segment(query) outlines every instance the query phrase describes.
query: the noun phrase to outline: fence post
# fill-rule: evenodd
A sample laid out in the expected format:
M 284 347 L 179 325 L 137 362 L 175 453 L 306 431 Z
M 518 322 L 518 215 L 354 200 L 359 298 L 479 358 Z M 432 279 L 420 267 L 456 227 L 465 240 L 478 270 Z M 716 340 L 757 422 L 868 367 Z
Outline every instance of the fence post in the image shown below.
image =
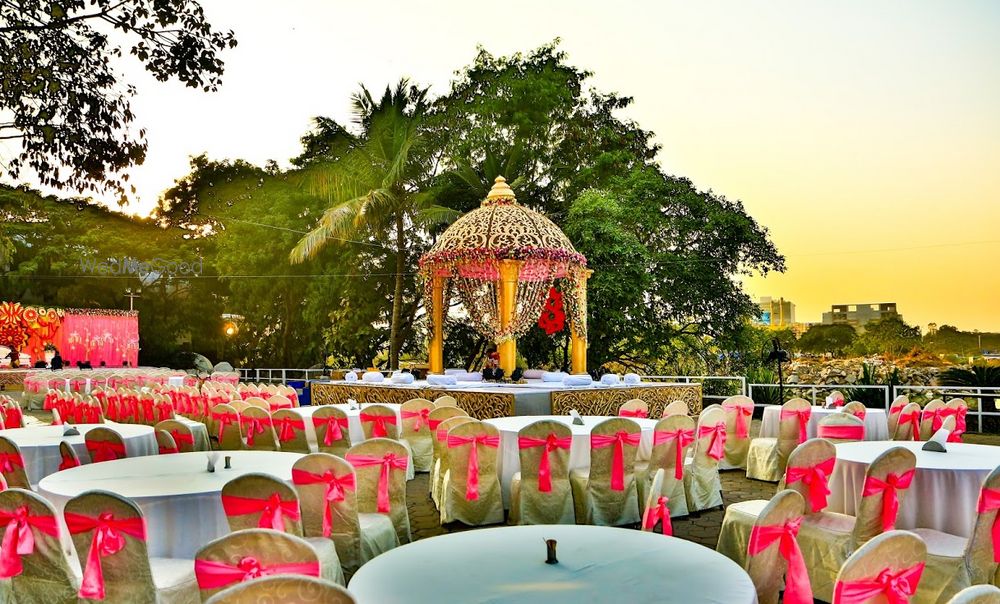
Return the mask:
M 816 399 L 817 401 L 816 394 L 816 386 L 812 385 L 811 389 L 811 393 L 812 405 L 816 407 Z

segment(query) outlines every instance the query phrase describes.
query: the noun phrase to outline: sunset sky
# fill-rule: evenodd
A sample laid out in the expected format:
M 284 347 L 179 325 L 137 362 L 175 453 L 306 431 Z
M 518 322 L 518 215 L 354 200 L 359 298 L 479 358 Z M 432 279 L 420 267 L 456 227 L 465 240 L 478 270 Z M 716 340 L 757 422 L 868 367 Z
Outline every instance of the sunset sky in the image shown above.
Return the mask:
M 663 150 L 659 159 L 666 171 L 691 178 L 697 185 L 742 200 L 787 257 L 787 273 L 745 282 L 752 296 L 782 296 L 796 303 L 798 321 L 817 321 L 832 303 L 896 302 L 905 319 L 926 329 L 927 322 L 1000 332 L 1000 48 L 1000 2 L 902 0 L 675 2 L 510 1 L 499 5 L 469 2 L 202 0 L 214 25 L 235 30 L 240 46 L 224 55 L 228 67 L 221 92 L 210 94 L 154 81 L 131 62 L 124 69 L 140 90 L 133 104 L 139 122 L 148 129 L 149 151 L 145 165 L 132 171 L 141 201 L 129 211 L 147 213 L 161 191 L 186 172 L 188 156 L 207 151 L 210 157 L 283 162 L 298 152 L 300 138 L 315 114 L 348 120 L 349 97 L 360 82 L 377 89 L 406 75 L 442 94 L 456 70 L 472 61 L 477 43 L 498 55 L 529 50 L 559 37 L 573 64 L 594 71 L 593 85 L 636 98 L 627 116 L 655 132 Z

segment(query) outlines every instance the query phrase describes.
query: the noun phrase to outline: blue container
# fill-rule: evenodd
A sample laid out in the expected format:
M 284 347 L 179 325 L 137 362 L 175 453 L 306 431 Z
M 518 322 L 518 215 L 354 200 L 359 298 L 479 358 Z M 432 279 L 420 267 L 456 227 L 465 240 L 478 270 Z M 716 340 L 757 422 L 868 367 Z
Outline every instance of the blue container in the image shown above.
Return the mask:
M 289 380 L 285 383 L 295 390 L 297 394 L 300 407 L 301 406 L 306 406 L 311 405 L 311 393 L 306 380 Z

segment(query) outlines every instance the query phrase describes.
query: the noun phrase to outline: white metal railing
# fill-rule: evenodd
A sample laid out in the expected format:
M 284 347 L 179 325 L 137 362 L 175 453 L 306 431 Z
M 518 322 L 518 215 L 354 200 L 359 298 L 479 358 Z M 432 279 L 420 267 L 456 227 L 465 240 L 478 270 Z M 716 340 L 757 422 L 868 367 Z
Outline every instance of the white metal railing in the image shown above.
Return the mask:
M 818 404 L 818 396 L 819 392 L 831 392 L 835 390 L 854 390 L 858 389 L 877 390 L 883 391 L 883 396 L 885 407 L 888 411 L 892 398 L 890 395 L 890 387 L 886 385 L 818 384 L 787 383 L 782 386 L 786 391 L 790 390 L 800 392 L 804 390 L 808 391 L 808 397 L 814 406 Z M 753 392 L 755 388 L 770 388 L 779 389 L 779 384 L 752 383 L 748 385 L 747 395 L 752 399 L 754 398 Z M 762 407 L 769 406 L 768 404 L 760 403 L 755 403 L 755 406 Z
M 703 384 L 708 381 L 731 382 L 738 384 L 738 392 L 731 394 L 705 394 L 703 390 L 702 398 L 706 399 L 723 400 L 735 394 L 747 395 L 747 378 L 740 376 L 714 376 L 698 375 L 694 376 L 672 375 L 651 375 L 649 376 L 642 376 L 642 380 L 655 381 L 665 381 L 683 383 L 694 383 Z

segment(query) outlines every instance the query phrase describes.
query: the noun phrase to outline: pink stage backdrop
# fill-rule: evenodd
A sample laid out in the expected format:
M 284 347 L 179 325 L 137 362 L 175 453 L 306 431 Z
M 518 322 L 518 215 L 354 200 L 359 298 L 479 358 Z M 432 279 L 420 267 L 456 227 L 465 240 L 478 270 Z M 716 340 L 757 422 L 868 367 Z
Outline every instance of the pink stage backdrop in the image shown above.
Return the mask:
M 94 368 L 98 368 L 103 360 L 108 367 L 120 367 L 126 359 L 130 366 L 137 367 L 139 342 L 137 315 L 126 316 L 88 314 L 74 314 L 68 310 L 63 319 L 57 338 L 57 346 L 65 362 L 69 365 L 74 365 L 78 361 L 90 361 Z

